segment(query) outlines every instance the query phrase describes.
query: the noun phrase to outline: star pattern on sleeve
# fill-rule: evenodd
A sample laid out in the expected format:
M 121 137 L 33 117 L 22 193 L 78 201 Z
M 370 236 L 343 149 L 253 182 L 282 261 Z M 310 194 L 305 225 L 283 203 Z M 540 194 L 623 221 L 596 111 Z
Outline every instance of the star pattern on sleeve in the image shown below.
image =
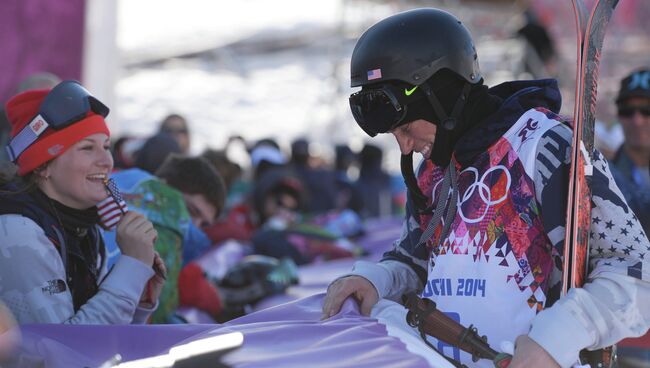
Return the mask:
M 590 255 L 593 267 L 607 266 L 612 268 L 615 272 L 619 272 L 635 278 L 642 278 L 647 274 L 646 267 L 650 267 L 645 259 L 645 255 L 650 249 L 650 243 L 644 233 L 636 215 L 630 210 L 613 178 L 605 160 L 598 154 L 594 163 L 594 173 L 592 179 L 592 206 L 590 236 Z

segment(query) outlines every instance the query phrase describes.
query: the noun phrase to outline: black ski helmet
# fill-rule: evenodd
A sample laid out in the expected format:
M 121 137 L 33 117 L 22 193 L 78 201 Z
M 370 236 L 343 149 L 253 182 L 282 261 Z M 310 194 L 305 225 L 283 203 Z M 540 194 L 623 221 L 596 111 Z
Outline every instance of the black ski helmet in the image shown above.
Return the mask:
M 355 46 L 351 60 L 351 87 L 357 87 L 384 81 L 397 80 L 416 86 L 423 83 L 441 69 L 450 69 L 471 84 L 477 84 L 481 79 L 476 51 L 470 32 L 456 17 L 445 11 L 433 8 L 422 8 L 403 12 L 389 17 L 377 23 L 364 32 Z
M 455 16 L 442 10 L 433 8 L 422 8 L 399 13 L 380 21 L 365 31 L 356 44 L 351 59 L 351 87 L 363 87 L 370 86 L 370 90 L 383 82 L 397 81 L 420 87 L 433 109 L 437 122 L 430 121 L 444 128 L 437 132 L 431 156 L 446 147 L 437 148 L 440 140 L 449 146 L 450 138 L 454 135 L 466 103 L 472 86 L 482 84 L 482 77 L 479 69 L 477 52 L 470 32 Z M 442 70 L 449 70 L 465 82 L 450 112 L 443 107 L 428 80 Z M 401 164 L 402 172 L 409 192 L 418 212 L 428 213 L 427 198 L 419 189 L 413 170 L 412 153 L 402 156 Z M 359 126 L 371 136 L 376 130 L 368 129 L 367 125 L 374 123 L 360 115 L 358 111 L 363 111 L 362 107 L 353 106 L 352 94 L 350 102 L 353 114 Z M 400 118 L 405 119 L 406 108 Z M 396 126 L 383 123 L 383 129 L 387 126 Z M 405 120 L 396 124 L 409 123 Z M 370 102 L 373 96 L 368 93 Z

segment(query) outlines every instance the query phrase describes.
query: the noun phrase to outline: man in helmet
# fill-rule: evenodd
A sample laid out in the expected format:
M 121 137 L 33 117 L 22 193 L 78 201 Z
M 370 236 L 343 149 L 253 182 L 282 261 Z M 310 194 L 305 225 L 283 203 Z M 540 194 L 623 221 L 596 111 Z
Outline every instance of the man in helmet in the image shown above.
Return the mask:
M 368 29 L 357 42 L 351 61 L 352 86 L 362 89 L 350 96 L 350 105 L 357 124 L 371 136 L 387 132 L 395 136 L 402 153 L 402 171 L 409 190 L 403 234 L 378 264 L 358 261 L 351 273 L 332 282 L 323 303 L 324 319 L 337 313 L 346 297 L 352 296 L 359 302 L 362 313 L 367 315 L 380 297 L 398 300 L 405 292 L 414 291 L 436 302 L 439 309 L 458 317 L 461 324 L 475 326 L 497 349 L 502 341 L 516 341 L 515 355 L 510 367 L 568 367 L 578 361 L 578 352 L 584 348 L 595 349 L 612 344 L 628 336 L 638 336 L 646 332 L 650 318 L 650 265 L 644 255 L 650 248 L 649 241 L 613 181 L 605 160 L 597 151 L 593 174 L 590 276 L 583 288 L 573 289 L 560 300 L 566 206 L 572 132 L 569 124 L 557 115 L 562 100 L 555 80 L 516 81 L 489 88 L 484 85 L 471 35 L 457 18 L 438 9 L 416 9 L 386 18 Z M 487 361 L 472 362 L 470 356 L 462 352 L 459 360 L 470 366 L 491 366 Z M 413 174 L 411 157 L 416 151 L 425 158 Z

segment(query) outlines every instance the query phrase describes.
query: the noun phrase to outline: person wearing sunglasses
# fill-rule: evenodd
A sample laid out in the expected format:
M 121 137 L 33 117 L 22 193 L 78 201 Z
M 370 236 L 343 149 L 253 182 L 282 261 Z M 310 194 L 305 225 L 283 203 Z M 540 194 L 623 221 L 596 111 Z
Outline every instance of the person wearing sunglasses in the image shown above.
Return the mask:
M 440 9 L 425 8 L 408 11 L 387 18 L 367 29 L 357 42 L 351 57 L 351 86 L 361 88 L 348 98 L 355 122 L 370 136 L 393 134 L 402 152 L 402 172 L 409 192 L 402 235 L 379 263 L 358 261 L 351 272 L 330 284 L 323 302 L 323 319 L 337 314 L 344 300 L 350 296 L 358 302 L 362 314 L 368 315 L 380 297 L 399 301 L 404 293 L 415 292 L 434 301 L 438 309 L 454 316 L 465 326 L 475 326 L 499 351 L 502 341 L 515 342 L 514 357 L 509 367 L 568 367 L 576 363 L 583 348 L 596 349 L 646 332 L 650 321 L 650 265 L 646 254 L 650 243 L 611 177 L 606 160 L 596 151 L 591 180 L 593 184 L 590 267 L 590 274 L 583 288 L 574 288 L 561 297 L 565 221 L 572 135 L 570 124 L 558 115 L 562 101 L 556 80 L 511 81 L 489 88 L 484 84 L 472 36 L 459 19 Z M 431 344 L 470 367 L 493 367 L 492 361 L 472 361 L 472 357 L 430 337 Z M 412 158 L 415 151 L 424 157 L 414 173 Z
M 611 162 L 611 169 L 613 176 L 630 206 L 641 223 L 646 234 L 650 231 L 650 122 L 650 69 L 643 68 L 634 71 L 622 79 L 616 101 L 618 119 L 623 129 L 625 139 Z M 631 346 L 619 347 L 619 362 L 631 365 L 634 360 L 648 361 L 650 354 L 649 350 Z
M 649 170 L 650 158 L 650 69 L 645 68 L 634 71 L 621 80 L 620 87 L 616 100 L 618 119 L 623 129 L 625 139 L 622 145 L 618 150 L 611 163 L 617 170 L 615 177 L 629 203 L 634 206 L 635 212 L 641 221 L 646 232 L 650 230 L 650 174 Z M 629 191 L 623 188 L 630 187 Z
M 164 276 L 165 270 L 154 253 L 153 245 L 157 234 L 151 222 L 136 212 L 130 211 L 123 215 L 117 224 L 117 241 L 124 255 L 109 272 L 106 268 L 106 252 L 99 225 L 108 226 L 99 215 L 97 204 L 109 198 L 106 183 L 114 165 L 109 149 L 109 132 L 105 119 L 110 110 L 75 81 L 63 81 L 50 90 L 30 90 L 14 96 L 6 105 L 7 118 L 12 126 L 11 139 L 6 148 L 12 162 L 3 166 L 0 184 L 0 297 L 20 323 L 111 324 L 144 323 L 155 307 L 164 282 L 163 276 L 155 275 L 152 266 L 155 261 Z M 116 220 L 121 213 L 115 206 Z
M 162 120 L 160 125 L 159 132 L 169 134 L 178 144 L 183 154 L 188 154 L 190 147 L 190 137 L 188 124 L 186 119 L 182 116 L 178 114 L 170 114 Z

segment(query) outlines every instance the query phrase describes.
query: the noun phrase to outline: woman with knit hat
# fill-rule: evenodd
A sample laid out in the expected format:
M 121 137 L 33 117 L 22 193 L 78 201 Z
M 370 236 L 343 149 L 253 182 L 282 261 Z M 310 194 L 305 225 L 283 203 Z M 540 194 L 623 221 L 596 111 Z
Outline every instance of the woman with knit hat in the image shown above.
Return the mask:
M 109 110 L 76 81 L 64 81 L 50 90 L 30 90 L 14 96 L 6 105 L 7 116 L 12 126 L 11 139 L 6 149 L 15 165 L 5 166 L 0 171 L 0 281 L 0 298 L 14 314 L 19 323 L 123 324 L 144 322 L 155 308 L 164 280 L 151 269 L 154 262 L 160 267 L 164 267 L 154 253 L 153 245 L 157 235 L 151 223 L 143 215 L 128 211 L 117 223 L 117 240 L 123 255 L 109 272 L 105 269 L 105 253 L 99 225 L 108 227 L 109 223 L 102 223 L 96 205 L 112 197 L 105 184 L 113 168 L 113 162 L 109 149 L 109 132 L 105 120 Z M 114 209 L 120 213 L 117 204 Z

